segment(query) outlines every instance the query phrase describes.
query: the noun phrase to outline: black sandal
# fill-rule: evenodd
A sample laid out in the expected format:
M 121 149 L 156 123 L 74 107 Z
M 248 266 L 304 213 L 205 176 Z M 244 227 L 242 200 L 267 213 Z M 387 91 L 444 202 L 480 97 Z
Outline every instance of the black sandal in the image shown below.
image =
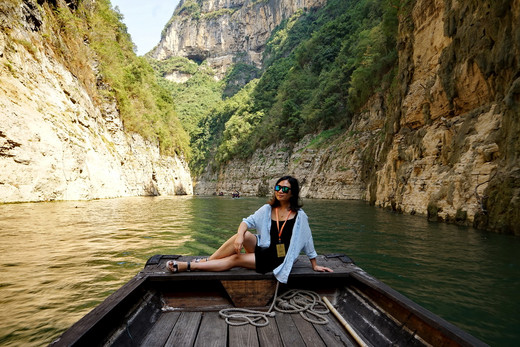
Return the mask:
M 175 261 L 170 261 L 166 262 L 166 267 L 169 271 L 173 273 L 177 273 L 180 272 L 178 264 L 178 262 L 174 260 Z M 187 263 L 187 272 L 191 272 L 191 265 L 189 261 Z M 173 271 L 172 269 L 173 266 Z
M 167 270 L 173 273 L 178 273 L 179 271 L 178 265 L 177 261 L 173 260 L 175 261 L 168 261 L 166 262 L 166 266 Z

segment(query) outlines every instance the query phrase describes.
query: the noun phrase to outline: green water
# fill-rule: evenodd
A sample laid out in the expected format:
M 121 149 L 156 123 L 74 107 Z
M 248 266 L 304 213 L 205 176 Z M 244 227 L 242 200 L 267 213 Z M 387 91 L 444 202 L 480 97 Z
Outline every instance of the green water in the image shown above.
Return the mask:
M 159 197 L 155 198 L 130 198 L 81 202 L 64 202 L 0 205 L 0 346 L 41 346 L 51 342 L 70 326 L 137 273 L 149 257 L 155 254 L 183 254 L 198 255 L 209 254 L 235 232 L 242 218 L 253 212 L 267 199 L 259 198 L 232 199 L 225 197 Z M 306 200 L 304 208 L 309 216 L 317 251 L 321 254 L 341 252 L 350 256 L 365 270 L 423 306 L 493 346 L 514 346 L 520 344 L 520 282 L 519 237 L 481 232 L 473 229 L 428 222 L 423 217 L 394 214 L 356 201 Z

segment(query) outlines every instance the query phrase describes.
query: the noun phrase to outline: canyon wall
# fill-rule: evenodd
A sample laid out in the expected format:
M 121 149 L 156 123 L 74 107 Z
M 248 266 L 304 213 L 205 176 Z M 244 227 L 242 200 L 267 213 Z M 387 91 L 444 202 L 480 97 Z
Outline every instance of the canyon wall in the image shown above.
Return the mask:
M 297 144 L 279 143 L 258 151 L 249 159 L 231 161 L 214 171 L 209 167 L 192 188 L 190 173 L 184 158 L 160 155 L 157 144 L 148 142 L 138 135 L 125 133 L 114 99 L 94 100 L 84 84 L 44 44 L 39 29 L 45 22 L 33 0 L 0 3 L 0 174 L 0 202 L 35 201 L 102 198 L 139 195 L 229 193 L 236 190 L 248 195 L 270 195 L 274 181 L 282 175 L 293 174 L 301 180 L 303 197 L 366 200 L 378 206 L 405 213 L 426 215 L 432 220 L 443 220 L 503 232 L 520 234 L 520 106 L 520 0 L 490 2 L 445 0 L 416 0 L 408 13 L 400 13 L 398 46 L 399 58 L 397 85 L 389 94 L 373 96 L 344 133 L 328 137 L 328 133 L 309 135 Z M 198 2 L 200 11 L 198 20 L 179 10 L 153 54 L 158 59 L 179 55 L 198 60 L 207 60 L 223 74 L 231 63 L 240 61 L 261 66 L 260 57 L 267 39 L 276 25 L 299 9 L 321 6 L 326 0 L 257 1 L 224 0 Z M 91 70 L 96 70 L 96 61 L 92 60 Z
M 431 220 L 443 220 L 501 232 L 520 234 L 520 126 L 517 118 L 520 113 L 520 1 L 485 2 L 446 0 L 417 0 L 410 13 L 401 13 L 398 43 L 399 53 L 398 87 L 393 95 L 375 95 L 354 120 L 346 132 L 330 141 L 310 136 L 295 145 L 281 143 L 256 152 L 251 159 L 233 161 L 219 168 L 217 172 L 208 171 L 198 179 L 194 193 L 207 194 L 236 190 L 253 195 L 268 195 L 277 177 L 287 174 L 296 175 L 303 183 L 303 197 L 366 200 L 378 206 L 405 213 L 426 215 Z
M 275 27 L 301 9 L 309 9 L 322 6 L 327 0 L 271 0 L 267 1 L 247 0 L 213 0 L 207 1 L 181 0 L 177 8 L 176 13 L 165 30 L 165 34 L 156 48 L 151 52 L 152 57 L 159 60 L 163 60 L 173 56 L 182 56 L 199 62 L 206 61 L 217 72 L 217 76 L 223 77 L 228 67 L 237 62 L 246 63 L 260 67 L 265 45 Z
M 126 134 L 114 100 L 109 98 L 95 102 L 77 77 L 69 71 L 43 42 L 40 30 L 45 24 L 45 19 L 35 2 L 26 1 L 21 4 L 6 2 L 0 5 L 0 109 L 0 202 L 10 202 L 89 199 L 144 195 L 161 195 L 192 194 L 191 176 L 186 162 L 179 157 L 161 155 L 157 144 L 151 143 L 136 134 Z M 96 69 L 94 59 L 91 68 Z

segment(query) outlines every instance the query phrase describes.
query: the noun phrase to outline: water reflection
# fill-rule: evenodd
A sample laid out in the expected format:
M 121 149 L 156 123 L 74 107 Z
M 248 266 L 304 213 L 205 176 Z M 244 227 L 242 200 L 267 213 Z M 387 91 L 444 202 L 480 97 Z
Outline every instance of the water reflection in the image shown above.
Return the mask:
M 157 197 L 153 198 L 130 198 L 81 202 L 60 202 L 29 204 L 0 205 L 0 263 L 2 274 L 0 281 L 0 345 L 44 345 L 48 343 L 137 273 L 149 257 L 155 254 L 180 254 L 201 255 L 210 254 L 226 239 L 235 232 L 243 217 L 255 211 L 267 199 L 263 198 L 243 198 L 235 200 L 225 197 Z M 306 200 L 304 208 L 309 216 L 318 253 L 346 253 L 366 270 L 417 302 L 487 342 L 496 345 L 513 345 L 520 340 L 518 325 L 520 274 L 516 253 L 520 247 L 520 238 L 479 232 L 446 224 L 428 223 L 424 218 L 395 214 L 368 206 L 361 202 L 345 201 Z
M 519 262 L 514 256 L 520 248 L 520 238 L 511 236 L 485 233 L 452 225 L 431 223 L 420 217 L 393 214 L 383 210 L 359 209 L 359 202 L 339 202 L 335 203 L 312 201 L 307 204 L 307 210 L 318 216 L 326 214 L 339 217 L 336 221 L 344 221 L 344 225 L 329 220 L 324 227 L 318 221 L 314 229 L 320 232 L 319 243 L 330 251 L 345 252 L 366 270 L 420 304 L 491 344 L 503 346 L 516 345 L 520 338 L 517 327 L 520 319 L 512 313 L 519 311 L 518 289 L 520 289 Z

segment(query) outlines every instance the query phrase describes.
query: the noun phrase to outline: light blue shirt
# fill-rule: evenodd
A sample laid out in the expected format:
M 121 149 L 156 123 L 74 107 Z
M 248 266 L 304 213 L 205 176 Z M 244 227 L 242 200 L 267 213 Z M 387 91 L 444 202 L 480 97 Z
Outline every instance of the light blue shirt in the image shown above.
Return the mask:
M 316 258 L 317 254 L 314 247 L 311 230 L 308 222 L 308 218 L 304 211 L 300 209 L 297 215 L 292 234 L 290 244 L 283 263 L 272 271 L 277 280 L 286 284 L 293 265 L 301 251 L 303 250 L 310 260 Z M 247 224 L 248 228 L 257 230 L 257 246 L 264 248 L 269 247 L 271 241 L 270 239 L 271 217 L 272 208 L 269 204 L 265 204 L 253 214 L 242 220 Z

